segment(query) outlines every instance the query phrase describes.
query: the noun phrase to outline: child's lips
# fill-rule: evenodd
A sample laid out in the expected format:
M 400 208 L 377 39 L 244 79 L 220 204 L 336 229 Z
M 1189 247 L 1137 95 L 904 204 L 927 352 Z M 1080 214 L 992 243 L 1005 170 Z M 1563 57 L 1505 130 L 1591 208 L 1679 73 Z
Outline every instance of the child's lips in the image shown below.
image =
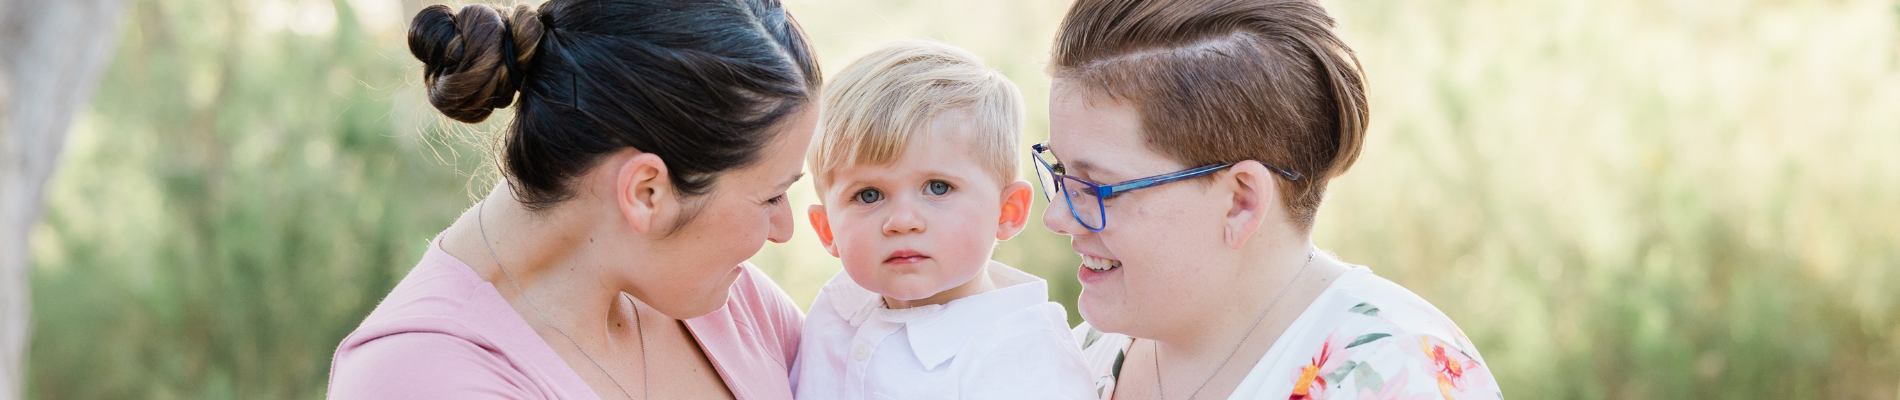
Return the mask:
M 912 264 L 921 262 L 930 258 L 915 251 L 907 250 L 901 250 L 890 254 L 884 262 L 887 264 Z

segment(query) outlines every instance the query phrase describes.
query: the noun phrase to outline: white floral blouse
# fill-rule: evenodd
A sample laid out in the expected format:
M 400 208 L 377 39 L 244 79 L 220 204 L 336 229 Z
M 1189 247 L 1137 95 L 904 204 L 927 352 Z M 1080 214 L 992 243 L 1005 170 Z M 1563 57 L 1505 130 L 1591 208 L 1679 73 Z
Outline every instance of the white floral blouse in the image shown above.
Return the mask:
M 1442 312 L 1412 292 L 1373 273 L 1370 269 L 1359 265 L 1336 279 L 1289 327 L 1235 389 L 1229 399 L 1502 399 L 1501 392 L 1487 365 L 1465 334 Z M 1133 340 L 1126 335 L 1097 331 L 1085 322 L 1072 331 L 1082 345 L 1084 360 L 1094 378 L 1099 399 L 1111 400 L 1122 363 Z

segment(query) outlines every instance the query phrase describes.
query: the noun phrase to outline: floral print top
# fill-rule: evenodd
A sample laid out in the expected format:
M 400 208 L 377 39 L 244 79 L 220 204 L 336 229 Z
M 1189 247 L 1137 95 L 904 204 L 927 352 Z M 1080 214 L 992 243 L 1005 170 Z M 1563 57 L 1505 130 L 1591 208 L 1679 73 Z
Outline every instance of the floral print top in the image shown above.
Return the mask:
M 1469 339 L 1446 315 L 1419 296 L 1359 265 L 1338 278 L 1293 322 L 1237 387 L 1229 399 L 1419 399 L 1503 399 L 1489 368 Z M 1084 360 L 1095 379 L 1096 394 L 1103 400 L 1111 400 L 1123 360 L 1134 340 L 1125 335 L 1097 331 L 1085 322 L 1072 331 L 1083 347 Z

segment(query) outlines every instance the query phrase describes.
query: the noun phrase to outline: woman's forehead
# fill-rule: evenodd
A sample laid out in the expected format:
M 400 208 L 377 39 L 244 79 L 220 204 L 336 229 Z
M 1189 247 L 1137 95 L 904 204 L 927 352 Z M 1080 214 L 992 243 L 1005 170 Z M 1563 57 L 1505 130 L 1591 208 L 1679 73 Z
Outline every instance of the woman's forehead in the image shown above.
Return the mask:
M 1129 108 L 1097 108 L 1074 111 L 1065 116 L 1058 116 L 1052 106 L 1049 148 L 1050 154 L 1068 170 L 1098 178 L 1125 178 L 1130 176 L 1128 171 L 1160 168 L 1173 163 L 1144 144 L 1137 121 L 1126 115 L 1111 115 L 1121 113 L 1133 113 Z

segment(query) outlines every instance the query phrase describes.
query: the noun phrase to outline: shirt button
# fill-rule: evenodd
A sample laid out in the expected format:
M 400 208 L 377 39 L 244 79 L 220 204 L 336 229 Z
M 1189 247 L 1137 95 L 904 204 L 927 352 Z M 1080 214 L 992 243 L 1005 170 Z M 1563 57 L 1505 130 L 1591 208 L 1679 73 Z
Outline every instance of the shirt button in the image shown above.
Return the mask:
M 861 362 L 866 360 L 868 358 L 869 352 L 868 346 L 864 344 L 860 343 L 855 346 L 853 354 L 854 359 Z

